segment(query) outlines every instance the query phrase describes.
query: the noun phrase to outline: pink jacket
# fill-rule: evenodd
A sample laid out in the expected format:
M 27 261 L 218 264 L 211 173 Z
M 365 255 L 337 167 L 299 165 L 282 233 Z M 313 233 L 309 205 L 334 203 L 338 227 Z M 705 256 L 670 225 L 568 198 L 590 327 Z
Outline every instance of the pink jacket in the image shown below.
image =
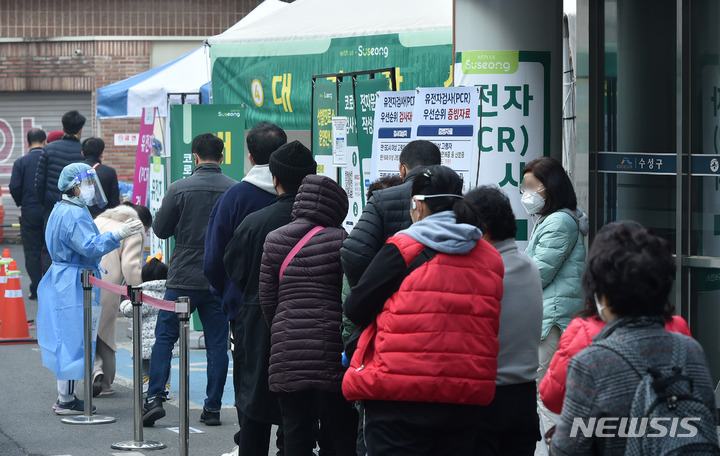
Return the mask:
M 596 316 L 585 318 L 574 318 L 560 337 L 558 349 L 552 359 L 548 370 L 539 387 L 540 397 L 547 408 L 554 413 L 561 414 L 566 387 L 566 378 L 568 365 L 572 357 L 590 345 L 593 337 L 599 333 L 606 323 Z M 666 330 L 680 333 L 692 337 L 687 323 L 682 317 L 675 316 L 667 320 L 665 326 Z

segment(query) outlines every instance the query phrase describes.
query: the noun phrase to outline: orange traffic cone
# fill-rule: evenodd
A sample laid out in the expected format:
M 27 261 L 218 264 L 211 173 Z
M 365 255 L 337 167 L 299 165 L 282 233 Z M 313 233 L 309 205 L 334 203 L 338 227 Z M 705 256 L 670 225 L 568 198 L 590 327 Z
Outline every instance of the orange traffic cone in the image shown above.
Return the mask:
M 2 322 L 3 318 L 4 304 L 5 300 L 4 298 L 7 281 L 7 277 L 5 273 L 5 269 L 4 265 L 0 264 L 0 323 Z
M 28 327 L 24 301 L 22 295 L 22 290 L 16 263 L 11 261 L 9 269 L 4 301 L 3 321 L 0 327 L 0 344 L 36 343 L 38 340 L 30 338 Z
M 4 248 L 2 255 L 2 258 L 0 258 L 0 265 L 2 265 L 5 270 L 5 272 L 7 272 L 7 268 L 13 259 L 10 257 L 10 253 L 8 248 Z

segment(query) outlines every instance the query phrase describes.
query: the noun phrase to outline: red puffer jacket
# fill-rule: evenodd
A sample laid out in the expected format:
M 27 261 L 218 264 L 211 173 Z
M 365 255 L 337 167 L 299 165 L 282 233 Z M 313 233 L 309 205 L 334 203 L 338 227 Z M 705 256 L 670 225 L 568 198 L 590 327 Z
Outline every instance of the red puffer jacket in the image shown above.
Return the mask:
M 592 316 L 587 319 L 577 318 L 573 319 L 561 336 L 558 349 L 552 359 L 548 370 L 539 387 L 540 397 L 547 408 L 557 414 L 561 413 L 565 395 L 567 370 L 570 359 L 592 343 L 592 338 L 600 332 L 606 323 L 596 316 Z M 692 337 L 686 321 L 682 317 L 674 316 L 665 322 L 665 330 L 676 332 Z
M 432 402 L 458 404 L 487 405 L 494 397 L 497 366 L 499 314 L 502 295 L 503 263 L 497 250 L 484 240 L 479 240 L 477 244 L 467 255 L 453 255 L 440 253 L 407 276 L 398 290 L 385 303 L 382 311 L 360 337 L 357 349 L 343 380 L 343 393 L 348 400 L 382 400 Z M 422 251 L 423 245 L 404 234 L 399 234 L 386 241 L 398 247 L 407 266 Z

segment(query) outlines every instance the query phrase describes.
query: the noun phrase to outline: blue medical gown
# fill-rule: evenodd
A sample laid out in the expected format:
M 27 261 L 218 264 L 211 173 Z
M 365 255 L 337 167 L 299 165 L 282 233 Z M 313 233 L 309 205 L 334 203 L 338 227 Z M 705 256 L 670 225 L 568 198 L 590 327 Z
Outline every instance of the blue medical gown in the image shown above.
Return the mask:
M 100 234 L 87 208 L 67 202 L 57 202 L 48 220 L 45 239 L 52 261 L 52 265 L 39 283 L 37 292 L 38 297 L 37 333 L 42 355 L 43 365 L 55 373 L 58 380 L 71 380 L 84 378 L 84 336 L 82 271 L 86 269 L 93 270 L 95 277 L 100 277 L 98 266 L 102 257 L 120 246 L 110 232 Z M 99 306 L 99 290 L 94 290 L 93 306 Z

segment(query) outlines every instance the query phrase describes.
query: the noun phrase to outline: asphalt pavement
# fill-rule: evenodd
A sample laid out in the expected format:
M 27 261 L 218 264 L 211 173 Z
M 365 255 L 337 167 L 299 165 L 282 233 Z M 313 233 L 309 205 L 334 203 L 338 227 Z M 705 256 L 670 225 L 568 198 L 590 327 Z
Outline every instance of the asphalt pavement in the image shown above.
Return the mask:
M 134 440 L 132 379 L 132 363 L 130 356 L 132 341 L 127 337 L 129 320 L 120 315 L 117 320 L 118 364 L 115 383 L 116 395 L 92 399 L 98 415 L 114 417 L 117 421 L 107 424 L 77 425 L 62 423 L 51 407 L 57 398 L 56 379 L 51 371 L 42 366 L 40 350 L 37 344 L 0 345 L 0 456 L 96 456 L 113 455 L 136 456 L 162 456 L 179 454 L 178 369 L 177 360 L 174 360 L 171 378 L 170 400 L 165 403 L 166 417 L 156 422 L 155 427 L 143 428 L 143 441 L 158 441 L 167 445 L 166 449 L 125 451 L 112 449 L 111 444 Z M 222 426 L 209 427 L 199 422 L 206 384 L 205 350 L 190 350 L 190 428 L 189 455 L 223 455 L 234 448 L 233 435 L 238 429 L 237 414 L 233 406 L 232 379 L 232 357 L 225 389 L 221 414 Z M 29 293 L 29 279 L 21 274 L 21 281 L 28 320 L 35 320 L 38 302 L 26 299 Z M 17 262 L 20 271 L 25 270 L 21 244 L 0 244 L 0 249 L 9 248 L 12 256 Z M 78 397 L 83 398 L 84 387 L 81 381 L 77 388 Z M 275 455 L 276 447 L 271 443 L 270 455 Z M 30 335 L 35 338 L 35 330 L 31 327 Z

